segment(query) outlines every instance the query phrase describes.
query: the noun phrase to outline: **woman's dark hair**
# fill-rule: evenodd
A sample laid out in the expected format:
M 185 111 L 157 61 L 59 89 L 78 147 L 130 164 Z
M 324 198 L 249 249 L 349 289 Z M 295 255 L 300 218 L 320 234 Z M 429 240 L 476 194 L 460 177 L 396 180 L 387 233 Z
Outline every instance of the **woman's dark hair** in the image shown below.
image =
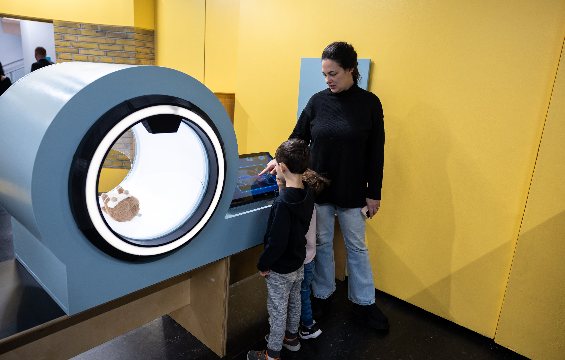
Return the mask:
M 5 76 L 4 70 L 3 69 L 1 61 L 0 64 L 0 76 L 3 75 Z
M 323 52 L 321 59 L 324 60 L 326 59 L 335 61 L 338 65 L 344 69 L 354 69 L 352 75 L 356 85 L 361 76 L 358 70 L 357 54 L 353 46 L 345 42 L 333 42 L 326 47 Z
M 307 170 L 310 159 L 310 149 L 308 145 L 305 141 L 298 139 L 289 139 L 281 144 L 277 149 L 275 154 L 275 158 L 278 163 L 284 163 L 290 172 L 294 174 L 302 174 Z
M 314 196 L 318 196 L 325 187 L 329 186 L 330 180 L 322 176 L 316 172 L 308 168 L 303 174 L 303 180 L 306 181 L 312 190 Z

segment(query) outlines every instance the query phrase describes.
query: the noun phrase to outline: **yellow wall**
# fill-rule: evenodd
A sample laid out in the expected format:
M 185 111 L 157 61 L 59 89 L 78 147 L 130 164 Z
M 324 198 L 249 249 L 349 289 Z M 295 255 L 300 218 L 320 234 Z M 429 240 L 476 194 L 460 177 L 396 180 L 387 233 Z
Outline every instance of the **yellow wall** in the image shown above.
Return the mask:
M 108 192 L 116 187 L 123 181 L 130 171 L 130 169 L 108 168 L 102 168 L 100 174 L 98 181 L 99 182 L 98 187 L 98 192 Z
M 534 173 L 506 294 L 495 339 L 497 343 L 510 348 L 532 359 L 563 359 L 565 351 L 565 182 L 565 63 L 562 56 L 561 63 L 553 92 Z
M 287 138 L 296 121 L 300 57 L 320 57 L 324 47 L 332 41 L 343 40 L 353 43 L 360 57 L 373 59 L 368 88 L 380 97 L 384 105 L 386 140 L 382 211 L 368 226 L 367 233 L 376 287 L 384 291 L 487 336 L 494 336 L 537 149 L 564 34 L 565 0 L 546 1 L 542 4 L 526 1 L 430 2 L 394 1 L 371 2 L 360 0 L 344 3 L 336 0 L 300 1 L 270 1 L 248 0 L 240 4 L 235 124 L 240 152 L 270 151 Z
M 200 81 L 204 83 L 204 58 L 205 0 L 155 0 L 155 25 L 156 59 L 157 65 L 175 69 L 190 75 Z
M 214 92 L 231 93 L 235 93 L 236 88 L 237 54 L 239 19 L 239 14 L 240 0 L 206 0 L 206 24 L 205 47 L 205 85 Z
M 51 20 L 51 19 L 85 23 L 128 26 L 134 26 L 134 0 L 58 0 L 54 1 L 34 0 L 0 0 L 0 14 Z
M 145 29 L 154 30 L 154 20 L 155 16 L 154 7 L 154 0 L 134 0 L 134 26 L 140 28 Z

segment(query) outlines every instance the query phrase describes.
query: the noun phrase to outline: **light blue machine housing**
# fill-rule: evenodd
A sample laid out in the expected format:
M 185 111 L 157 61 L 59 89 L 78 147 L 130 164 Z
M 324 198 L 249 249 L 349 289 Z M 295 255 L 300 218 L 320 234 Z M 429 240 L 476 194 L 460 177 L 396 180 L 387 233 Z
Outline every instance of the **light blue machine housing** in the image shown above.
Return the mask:
M 0 99 L 0 203 L 12 216 L 14 245 L 16 257 L 69 316 L 262 243 L 270 204 L 261 201 L 238 211 L 229 210 L 237 179 L 238 149 L 232 124 L 222 105 L 212 92 L 194 78 L 172 69 L 150 66 L 125 66 L 112 64 L 64 63 L 40 69 L 19 80 Z M 138 198 L 141 215 L 126 223 L 113 222 L 101 209 L 102 201 L 97 192 L 98 178 L 103 162 L 114 141 L 131 128 L 136 138 L 135 159 L 131 171 L 122 184 L 124 188 L 137 189 L 131 193 Z M 171 172 L 159 168 L 158 157 L 153 156 L 159 144 L 167 144 L 177 159 L 177 170 Z M 173 200 L 164 207 L 163 199 Z

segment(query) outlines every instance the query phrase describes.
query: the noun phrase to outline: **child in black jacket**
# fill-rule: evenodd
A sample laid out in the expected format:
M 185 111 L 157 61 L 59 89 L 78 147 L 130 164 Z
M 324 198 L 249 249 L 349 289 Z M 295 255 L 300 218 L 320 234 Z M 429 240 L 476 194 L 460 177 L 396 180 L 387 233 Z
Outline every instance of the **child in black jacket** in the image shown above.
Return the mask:
M 279 146 L 275 154 L 277 175 L 282 181 L 286 182 L 286 187 L 282 189 L 271 207 L 266 233 L 264 239 L 265 248 L 259 259 L 257 267 L 266 280 L 268 292 L 267 306 L 269 314 L 270 332 L 266 351 L 249 351 L 248 360 L 265 360 L 278 359 L 283 345 L 293 351 L 297 351 L 300 347 L 298 332 L 301 310 L 301 283 L 304 277 L 303 265 L 306 255 L 306 240 L 305 235 L 308 231 L 314 207 L 314 197 L 307 183 L 302 181 L 302 174 L 306 171 L 310 158 L 310 151 L 308 146 L 304 141 L 296 139 L 290 139 Z

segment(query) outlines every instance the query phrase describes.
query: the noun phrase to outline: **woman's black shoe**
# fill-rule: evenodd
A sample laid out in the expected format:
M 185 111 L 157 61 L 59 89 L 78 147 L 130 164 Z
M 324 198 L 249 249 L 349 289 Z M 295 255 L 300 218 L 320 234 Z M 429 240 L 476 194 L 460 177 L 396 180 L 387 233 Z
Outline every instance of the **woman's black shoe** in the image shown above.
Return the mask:
M 366 321 L 368 325 L 376 329 L 383 330 L 387 330 L 390 326 L 387 318 L 377 306 L 374 302 L 373 304 L 364 306 L 355 304 L 355 308 L 354 313 L 359 316 Z
M 327 316 L 328 316 L 331 311 L 331 297 L 324 299 L 320 299 L 312 296 L 311 300 L 311 304 L 312 314 L 314 319 L 321 319 Z

